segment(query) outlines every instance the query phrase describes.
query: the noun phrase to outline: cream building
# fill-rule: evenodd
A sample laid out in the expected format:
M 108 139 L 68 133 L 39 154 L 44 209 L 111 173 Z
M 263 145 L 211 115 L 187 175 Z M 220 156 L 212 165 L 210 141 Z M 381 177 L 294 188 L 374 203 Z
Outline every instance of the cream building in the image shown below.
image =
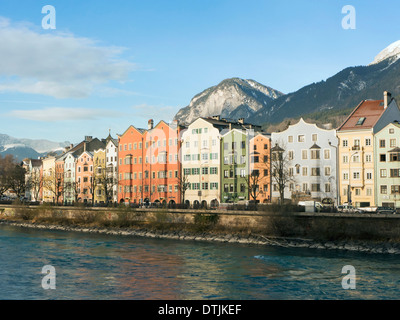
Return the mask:
M 374 163 L 375 161 L 374 148 L 376 148 L 374 135 L 392 121 L 396 119 L 400 119 L 400 111 L 395 100 L 391 98 L 390 93 L 384 92 L 384 100 L 365 100 L 360 103 L 338 129 L 337 134 L 339 141 L 339 187 L 341 204 L 347 203 L 359 207 L 367 207 L 376 205 L 375 198 L 375 178 Z

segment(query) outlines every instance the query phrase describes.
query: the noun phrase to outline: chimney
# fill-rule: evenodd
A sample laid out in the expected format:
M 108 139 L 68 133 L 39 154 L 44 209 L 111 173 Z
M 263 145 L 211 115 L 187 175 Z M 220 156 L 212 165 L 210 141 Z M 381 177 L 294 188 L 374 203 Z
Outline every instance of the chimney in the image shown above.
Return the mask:
M 154 129 L 153 128 L 154 123 L 153 119 L 150 119 L 148 122 L 148 130 Z
M 216 115 L 214 116 L 210 117 L 215 120 L 220 120 L 220 115 Z
M 387 91 L 385 91 L 384 94 L 384 109 L 386 109 L 390 103 L 392 99 L 391 93 Z
M 93 140 L 93 137 L 91 136 L 85 136 L 85 142 L 89 142 Z
M 244 118 L 239 118 L 238 121 L 240 124 L 244 124 Z

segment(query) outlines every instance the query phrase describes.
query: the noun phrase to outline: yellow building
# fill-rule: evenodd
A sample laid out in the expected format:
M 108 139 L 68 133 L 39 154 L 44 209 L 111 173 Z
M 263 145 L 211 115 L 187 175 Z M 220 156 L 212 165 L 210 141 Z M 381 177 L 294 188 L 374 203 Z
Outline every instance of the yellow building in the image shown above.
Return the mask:
M 106 154 L 105 149 L 99 149 L 94 151 L 93 166 L 93 177 L 94 201 L 94 205 L 100 205 L 106 203 L 107 195 L 106 197 L 107 190 L 107 186 L 106 163 Z
M 365 100 L 361 102 L 344 122 L 337 130 L 337 135 L 339 140 L 338 155 L 339 181 L 340 203 L 343 204 L 347 203 L 357 207 L 364 207 L 375 206 L 375 191 L 374 148 L 374 134 L 380 130 L 395 119 L 400 119 L 400 111 L 395 100 L 391 98 L 390 93 L 384 92 L 384 100 Z

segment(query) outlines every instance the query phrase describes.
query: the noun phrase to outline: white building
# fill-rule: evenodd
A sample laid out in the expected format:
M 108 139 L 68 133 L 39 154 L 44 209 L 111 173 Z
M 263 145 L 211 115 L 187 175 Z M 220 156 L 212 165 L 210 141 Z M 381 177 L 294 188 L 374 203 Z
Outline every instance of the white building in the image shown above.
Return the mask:
M 107 178 L 113 181 L 112 186 L 112 196 L 110 200 L 117 204 L 118 200 L 118 140 L 116 139 L 112 139 L 109 135 L 108 141 L 106 145 L 106 162 Z
M 337 154 L 338 140 L 336 136 L 336 130 L 332 129 L 328 130 L 319 128 L 317 125 L 306 123 L 302 118 L 296 125 L 291 125 L 285 131 L 271 134 L 271 146 L 273 147 L 277 145 L 285 150 L 284 156 L 287 160 L 287 171 L 292 178 L 285 188 L 285 199 L 290 199 L 295 202 L 302 200 L 311 200 L 320 201 L 326 198 L 331 198 L 335 204 L 338 200 L 336 183 L 337 181 Z M 275 199 L 279 198 L 278 186 L 272 178 L 272 198 Z
M 221 136 L 220 131 L 228 126 L 221 121 L 203 118 L 199 118 L 191 123 L 182 135 L 181 159 L 182 165 L 182 181 L 189 184 L 188 190 L 186 190 L 184 195 L 185 203 L 195 206 L 217 204 L 220 202 L 220 183 L 221 179 L 220 156 L 220 140 Z M 218 122 L 221 122 L 220 126 L 214 127 Z

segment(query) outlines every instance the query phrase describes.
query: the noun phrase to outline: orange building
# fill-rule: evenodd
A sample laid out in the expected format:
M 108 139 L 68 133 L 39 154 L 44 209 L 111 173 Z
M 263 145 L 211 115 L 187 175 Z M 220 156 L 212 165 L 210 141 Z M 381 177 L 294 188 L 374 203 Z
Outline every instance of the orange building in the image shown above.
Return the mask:
M 169 125 L 161 120 L 154 128 L 153 120 L 149 120 L 147 131 L 130 126 L 119 138 L 119 179 L 118 196 L 119 202 L 139 203 L 152 203 L 171 204 L 180 203 L 181 199 L 180 194 L 179 182 L 180 178 L 180 163 L 179 159 L 180 141 L 180 133 L 182 129 L 176 121 Z
M 263 134 L 259 133 L 250 140 L 249 157 L 250 155 L 250 184 L 255 184 L 255 188 L 250 192 L 249 199 L 252 200 L 255 196 L 258 203 L 269 203 L 271 200 L 271 183 L 270 166 L 271 144 L 271 136 L 268 134 Z M 257 173 L 252 179 L 251 173 L 255 171 Z
M 63 193 L 64 195 L 64 156 L 60 157 L 55 160 L 55 164 L 56 192 L 56 200 L 58 204 L 62 204 L 64 200 Z
M 78 202 L 88 203 L 92 203 L 93 197 L 93 155 L 90 151 L 85 151 L 77 158 L 76 169 L 77 196 Z

